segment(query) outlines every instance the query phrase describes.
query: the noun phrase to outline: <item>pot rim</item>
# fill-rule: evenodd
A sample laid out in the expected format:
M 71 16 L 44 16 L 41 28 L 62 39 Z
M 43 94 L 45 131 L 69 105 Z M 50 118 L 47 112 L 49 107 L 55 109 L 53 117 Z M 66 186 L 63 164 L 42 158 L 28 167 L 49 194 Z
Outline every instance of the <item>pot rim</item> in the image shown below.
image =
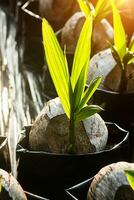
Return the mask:
M 50 200 L 48 199 L 43 197 L 32 193 L 27 191 L 24 191 L 26 195 L 26 196 L 31 197 L 35 199 L 42 200 Z
M 110 122 L 105 122 L 107 126 L 108 125 L 114 125 L 116 129 L 117 129 L 125 134 L 126 133 L 125 137 L 118 143 L 111 148 L 110 149 L 106 149 L 96 152 L 91 153 L 79 154 L 71 154 L 63 153 L 65 154 L 61 153 L 55 153 L 42 151 L 38 151 L 30 150 L 26 149 L 18 143 L 17 147 L 19 148 L 15 150 L 18 152 L 16 153 L 30 153 L 36 155 L 34 154 L 39 154 L 39 153 L 41 154 L 53 156 L 70 157 L 81 157 L 86 156 L 84 157 L 91 155 L 100 155 L 100 154 L 109 152 L 113 150 L 115 150 L 121 147 L 119 146 L 122 144 L 128 139 L 129 135 L 129 131 L 126 130 L 122 128 L 118 125 L 116 123 Z M 28 126 L 25 126 L 23 130 L 22 131 L 23 136 L 26 130 L 27 127 L 30 131 L 29 127 L 30 129 L 32 125 Z
M 85 189 L 85 186 L 88 186 L 88 188 L 94 178 L 94 176 L 90 178 L 75 185 L 69 188 L 65 189 L 65 192 L 71 197 L 75 200 L 79 200 L 73 195 L 76 195 L 72 193 L 76 191 L 74 190 L 78 190 L 80 188 L 78 187 L 83 187 L 83 185 Z
M 122 93 L 113 91 L 107 89 L 97 88 L 97 91 L 99 91 L 103 93 L 116 95 L 117 97 L 117 95 L 120 96 L 133 95 L 134 95 L 134 91 L 130 91 Z

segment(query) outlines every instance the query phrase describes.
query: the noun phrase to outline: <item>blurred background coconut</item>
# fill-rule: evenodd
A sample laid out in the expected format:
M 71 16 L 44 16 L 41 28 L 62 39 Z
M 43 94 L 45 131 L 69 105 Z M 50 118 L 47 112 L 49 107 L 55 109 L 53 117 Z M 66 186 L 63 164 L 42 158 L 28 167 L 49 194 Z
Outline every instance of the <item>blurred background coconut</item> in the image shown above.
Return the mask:
M 78 1 L 71 0 L 67 1 L 69 0 L 60 1 L 62 0 L 39 0 L 39 12 L 41 16 L 46 18 L 50 23 L 55 30 L 57 30 L 63 27 L 65 22 L 70 18 L 72 14 L 79 10 L 79 6 L 77 2 Z
M 120 8 L 119 7 L 121 15 L 124 27 L 125 27 L 126 32 L 128 36 L 129 39 L 132 35 L 134 31 L 134 25 L 133 27 L 134 21 L 134 1 L 132 0 L 122 0 L 122 2 Z M 112 21 L 112 12 L 107 18 L 111 23 Z M 96 4 L 97 0 L 91 0 L 91 1 L 93 4 L 94 5 Z M 119 1 L 117 0 L 116 0 L 117 2 Z
M 66 23 L 62 30 L 61 35 L 61 43 L 62 47 L 66 46 L 66 49 L 68 53 L 74 53 L 79 36 L 83 25 L 85 20 L 85 16 L 84 16 L 83 12 L 76 12 Z M 99 22 L 95 22 L 94 25 L 92 41 L 92 54 L 94 54 L 102 50 L 107 48 L 109 45 L 107 41 L 111 42 L 112 44 L 113 40 L 113 29 L 109 22 L 105 19 L 104 19 Z
M 108 200 L 106 199 L 115 200 L 122 200 L 120 199 L 127 200 L 133 200 L 134 198 L 134 192 L 131 187 L 129 183 L 125 174 L 125 170 L 134 170 L 134 164 L 132 163 L 122 162 L 118 162 L 106 166 L 101 169 L 95 176 L 90 186 L 87 196 L 87 200 L 91 200 L 95 199 L 100 200 Z

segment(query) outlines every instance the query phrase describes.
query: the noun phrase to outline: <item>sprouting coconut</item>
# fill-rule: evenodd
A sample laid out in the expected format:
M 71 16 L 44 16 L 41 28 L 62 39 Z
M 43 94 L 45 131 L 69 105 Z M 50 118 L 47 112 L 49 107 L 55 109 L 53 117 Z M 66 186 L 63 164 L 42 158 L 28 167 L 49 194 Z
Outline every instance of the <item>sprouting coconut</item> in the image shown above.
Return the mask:
M 114 45 L 109 44 L 111 48 L 111 52 L 110 50 L 105 50 L 101 52 L 100 52 L 92 58 L 92 60 L 90 64 L 89 74 L 88 79 L 89 77 L 89 81 L 98 74 L 103 76 L 103 82 L 101 85 L 106 88 L 110 90 L 122 93 L 130 91 L 134 91 L 134 43 L 134 39 L 133 37 L 129 44 L 127 44 L 127 39 L 120 15 L 118 10 L 113 1 L 112 5 L 113 11 L 113 15 L 114 35 Z
M 110 90 L 111 91 L 120 92 L 121 79 L 121 75 L 122 71 L 120 67 L 117 64 L 112 54 L 111 49 L 107 49 L 100 52 L 93 56 L 93 58 L 91 59 L 88 76 L 87 80 L 87 84 L 94 78 L 98 76 L 102 75 L 102 81 L 99 87 L 99 88 L 104 89 Z M 134 63 L 133 63 L 126 65 L 126 72 L 125 70 L 126 75 L 126 79 L 125 83 L 126 85 L 125 89 L 126 88 L 124 92 L 129 92 L 134 91 Z
M 29 134 L 29 139 L 30 149 L 35 150 L 42 150 L 50 152 L 59 153 L 68 153 L 69 142 L 68 138 L 69 136 L 68 129 L 69 125 L 69 121 L 66 116 L 63 109 L 60 101 L 58 97 L 54 99 L 49 101 L 43 109 L 33 124 L 33 125 Z M 108 135 L 108 131 L 104 121 L 102 119 L 98 114 L 96 114 L 78 123 L 76 127 L 76 153 L 87 153 L 97 151 L 104 149 L 107 142 Z
M 89 16 L 86 20 L 80 35 L 75 56 L 71 74 L 70 76 L 68 65 L 65 56 L 53 31 L 47 20 L 43 19 L 43 24 L 42 26 L 44 47 L 50 73 L 61 102 L 57 99 L 51 100 L 45 107 L 35 122 L 30 133 L 29 139 L 31 149 L 38 150 L 42 149 L 42 150 L 51 152 L 68 153 L 74 154 L 81 153 L 85 153 L 102 150 L 105 146 L 107 141 L 108 132 L 105 124 L 103 120 L 96 113 L 102 110 L 99 106 L 95 105 L 87 105 L 87 103 L 95 91 L 101 81 L 101 77 L 97 77 L 96 79 L 91 82 L 87 89 L 85 87 L 86 82 L 86 78 L 89 62 L 89 58 L 91 47 L 90 43 L 92 34 L 92 27 L 93 17 Z M 84 51 L 85 53 L 82 57 L 80 56 Z M 86 41 L 87 45 L 84 45 Z
M 134 198 L 134 192 L 130 186 L 125 173 L 125 170 L 134 170 L 134 163 L 120 162 L 116 163 L 114 163 L 104 167 L 96 174 L 90 186 L 87 196 L 87 200 L 123 200 L 133 200 Z
M 69 0 L 39 0 L 39 11 L 41 16 L 46 18 L 56 30 L 57 30 L 63 26 L 64 24 L 69 18 L 74 13 L 79 10 L 79 7 L 77 1 L 71 0 L 67 1 Z
M 84 12 L 76 12 L 66 23 L 62 30 L 61 35 L 61 43 L 62 47 L 66 46 L 66 48 L 67 52 L 72 53 L 74 53 L 79 36 L 84 22 L 85 21 L 85 17 L 83 13 Z M 92 41 L 92 54 L 94 54 L 104 49 L 108 48 L 108 43 L 107 41 L 113 42 L 113 29 L 109 22 L 105 19 L 95 23 L 94 25 Z
M 0 186 L 1 190 L 0 195 L 0 200 L 10 200 L 8 199 L 15 200 L 27 200 L 26 196 L 23 190 L 17 180 L 10 174 L 5 171 L 6 170 L 0 169 Z

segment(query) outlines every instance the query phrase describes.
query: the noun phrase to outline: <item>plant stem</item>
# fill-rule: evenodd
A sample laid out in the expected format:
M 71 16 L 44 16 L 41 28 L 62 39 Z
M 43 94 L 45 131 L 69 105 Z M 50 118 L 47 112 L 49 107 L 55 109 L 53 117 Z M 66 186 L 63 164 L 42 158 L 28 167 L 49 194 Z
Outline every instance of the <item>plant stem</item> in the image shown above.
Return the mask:
M 127 82 L 126 71 L 126 67 L 123 68 L 125 69 L 121 69 L 121 76 L 120 89 L 120 93 L 124 93 L 126 90 L 127 86 Z
M 76 153 L 76 145 L 75 130 L 75 121 L 73 113 L 70 119 L 69 130 L 69 150 L 68 148 L 69 153 L 74 154 Z

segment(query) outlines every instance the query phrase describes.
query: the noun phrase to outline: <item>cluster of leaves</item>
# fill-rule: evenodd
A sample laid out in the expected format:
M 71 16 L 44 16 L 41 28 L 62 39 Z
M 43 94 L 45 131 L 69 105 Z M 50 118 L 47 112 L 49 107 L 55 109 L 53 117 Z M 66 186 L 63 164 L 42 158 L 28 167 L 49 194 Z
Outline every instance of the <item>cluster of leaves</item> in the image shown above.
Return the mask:
M 113 55 L 117 63 L 121 68 L 122 69 L 124 69 L 126 65 L 131 63 L 134 61 L 133 56 L 134 58 L 134 40 L 132 40 L 128 46 L 127 48 L 127 40 L 124 27 L 123 26 L 119 12 L 117 8 L 118 7 L 122 4 L 123 0 L 120 0 L 115 2 L 115 0 L 111 0 L 107 1 L 103 0 L 98 0 L 94 9 L 94 11 L 90 5 L 89 0 L 78 0 L 81 10 L 82 10 L 86 17 L 92 12 L 93 17 L 94 15 L 94 20 L 100 20 L 108 15 L 111 11 L 112 10 L 113 12 L 113 17 L 114 35 L 114 45 L 110 45 L 112 50 Z M 111 8 L 112 5 L 112 9 Z
M 125 70 L 126 66 L 134 61 L 134 40 L 132 40 L 128 46 L 127 48 L 127 39 L 126 35 L 125 30 L 122 23 L 121 17 L 117 8 L 115 5 L 114 0 L 111 0 L 111 2 L 113 13 L 113 17 L 114 35 L 114 46 L 110 44 L 113 56 L 116 61 L 118 65 L 119 67 L 120 65 L 121 70 Z
M 93 6 L 90 2 L 90 0 L 77 0 L 81 9 L 85 15 L 86 18 L 92 11 L 92 14 L 94 18 L 95 21 L 99 21 L 106 17 L 107 15 L 111 13 L 111 5 L 110 0 L 106 1 L 107 0 L 98 0 L 94 8 Z M 122 5 L 123 0 L 116 0 L 115 2 L 118 8 L 119 7 L 121 6 L 119 5 Z
M 60 98 L 65 112 L 68 118 L 73 120 L 77 122 L 84 119 L 84 118 L 88 117 L 102 109 L 98 106 L 92 105 L 87 105 L 87 103 L 97 88 L 101 80 L 101 76 L 91 82 L 88 88 L 85 90 L 86 79 L 89 65 L 89 61 L 91 48 L 92 24 L 93 20 L 92 15 L 89 15 L 85 22 L 79 38 L 74 57 L 71 75 L 69 74 L 68 65 L 65 53 L 62 50 L 52 29 L 46 20 L 44 18 L 43 21 L 42 28 L 44 48 L 49 70 L 56 89 L 57 93 Z
M 42 27 L 43 39 L 44 48 L 50 74 L 52 79 L 58 95 L 62 103 L 63 108 L 69 120 L 69 147 L 68 152 L 75 153 L 75 127 L 76 123 L 102 110 L 99 106 L 95 105 L 87 105 L 87 103 L 97 88 L 101 81 L 101 76 L 92 81 L 89 86 L 85 89 L 87 75 L 89 66 L 91 47 L 91 42 L 93 22 L 93 16 L 89 15 L 86 19 L 81 32 L 77 45 L 75 52 L 74 57 L 71 74 L 70 76 L 66 55 L 62 50 L 54 33 L 51 27 L 45 19 L 43 19 Z
M 91 13 L 92 13 L 94 21 L 98 21 L 102 19 L 108 15 L 112 10 L 113 14 L 113 18 L 114 38 L 114 44 L 109 44 L 114 58 L 115 59 L 117 64 L 121 69 L 121 75 L 120 92 L 124 92 L 126 90 L 127 82 L 126 73 L 126 69 L 127 65 L 132 63 L 134 60 L 134 38 L 132 41 L 131 40 L 129 45 L 127 45 L 127 39 L 126 35 L 125 30 L 122 23 L 121 17 L 117 8 L 118 7 L 122 4 L 123 0 L 118 1 L 112 0 L 107 1 L 103 0 L 98 0 L 96 5 L 94 9 L 92 9 L 88 0 L 78 0 L 79 5 L 85 16 L 86 17 Z
M 80 121 L 100 111 L 102 109 L 96 105 L 87 105 L 87 103 L 97 88 L 101 81 L 101 76 L 92 81 L 88 87 L 89 88 L 85 88 L 87 75 L 88 70 L 89 66 L 91 47 L 91 42 L 93 27 L 94 20 L 100 20 L 108 14 L 111 10 L 111 4 L 113 9 L 114 33 L 114 46 L 111 45 L 112 52 L 115 59 L 123 71 L 126 65 L 133 61 L 134 42 L 133 40 L 127 49 L 127 44 L 125 32 L 122 24 L 120 16 L 115 4 L 114 0 L 104 1 L 106 0 L 98 0 L 96 5 L 94 9 L 90 6 L 89 0 L 78 0 L 80 6 L 83 12 L 85 13 L 86 19 L 81 32 L 77 45 L 75 52 L 74 57 L 72 68 L 71 75 L 69 73 L 67 60 L 66 55 L 62 50 L 59 44 L 54 32 L 51 27 L 48 23 L 46 19 L 43 19 L 42 28 L 44 49 L 45 51 L 45 55 L 48 65 L 49 70 L 58 95 L 61 101 L 65 112 L 70 122 L 70 135 L 75 135 L 75 123 Z M 123 1 L 121 0 L 117 3 L 119 4 Z
M 124 30 L 121 22 L 119 14 L 114 3 L 114 1 L 110 1 L 98 0 L 94 10 L 91 7 L 88 0 L 78 0 L 79 5 L 85 14 L 87 18 L 84 25 L 80 35 L 79 39 L 75 53 L 74 58 L 71 75 L 70 75 L 68 70 L 68 66 L 65 53 L 62 50 L 53 31 L 47 21 L 43 18 L 43 24 L 42 26 L 44 47 L 47 61 L 50 73 L 59 97 L 60 97 L 63 107 L 69 119 L 73 118 L 74 121 L 79 121 L 91 115 L 100 110 L 99 106 L 88 106 L 86 105 L 98 86 L 101 80 L 100 77 L 93 81 L 85 91 L 85 86 L 87 73 L 89 64 L 89 60 L 91 48 L 91 42 L 93 23 L 94 18 L 102 19 L 105 16 L 110 12 L 110 2 L 112 3 L 113 11 L 115 17 L 114 30 L 115 47 L 116 48 L 112 47 L 113 52 L 116 53 L 116 57 L 122 58 L 127 51 L 127 55 L 131 55 L 130 51 L 127 50 Z M 121 40 L 119 40 L 119 32 L 117 32 L 121 30 Z M 134 45 L 131 45 L 130 50 L 132 50 Z M 119 5 L 122 1 L 121 0 L 117 2 Z

